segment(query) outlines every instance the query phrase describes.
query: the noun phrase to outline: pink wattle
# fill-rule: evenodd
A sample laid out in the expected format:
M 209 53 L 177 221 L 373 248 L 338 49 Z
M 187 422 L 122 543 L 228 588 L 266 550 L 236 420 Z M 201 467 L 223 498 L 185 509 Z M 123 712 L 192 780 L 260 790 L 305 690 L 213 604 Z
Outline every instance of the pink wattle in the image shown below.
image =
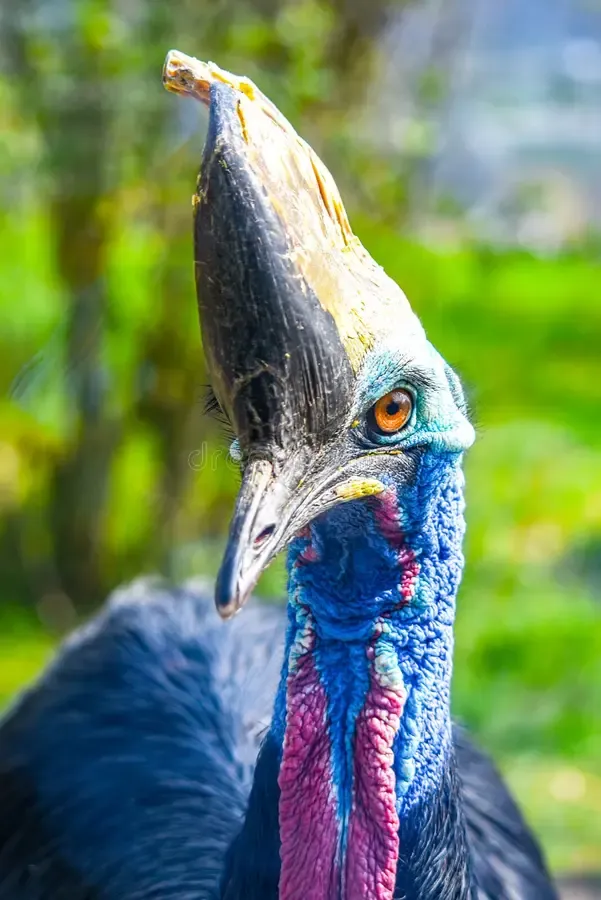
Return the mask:
M 279 820 L 281 843 L 281 869 L 279 891 L 279 900 L 330 900 L 338 895 L 339 873 L 337 861 L 338 829 L 335 799 L 332 792 L 331 747 L 327 724 L 327 698 L 314 663 L 313 652 L 314 639 L 311 635 L 308 646 L 291 667 L 287 684 L 287 724 L 279 776 L 280 797 Z
M 315 635 L 310 625 L 293 649 L 287 684 L 287 722 L 279 780 L 280 792 L 279 819 L 281 843 L 281 866 L 279 900 L 393 900 L 399 852 L 399 821 L 396 798 L 393 745 L 398 732 L 406 696 L 404 691 L 379 670 L 376 656 L 383 620 L 379 620 L 367 651 L 370 681 L 363 705 L 356 718 L 353 739 L 352 780 L 349 815 L 344 836 L 336 798 L 333 792 L 332 749 L 328 718 L 328 699 L 314 661 Z M 398 502 L 394 490 L 383 492 L 375 501 L 375 518 L 380 532 L 396 553 L 400 571 L 399 589 L 401 607 L 410 602 L 416 590 L 420 567 L 414 551 L 408 546 L 401 526 Z M 310 542 L 297 561 L 297 566 L 310 564 L 318 558 L 315 548 Z
M 396 806 L 395 781 L 393 766 L 393 742 L 399 728 L 404 702 L 404 694 L 380 684 L 373 662 L 373 647 L 370 647 L 371 665 L 371 685 L 364 705 L 357 719 L 354 746 L 354 767 L 353 794 L 345 861 L 344 900 L 392 900 L 395 886 L 399 846 L 399 820 Z
M 395 490 L 389 489 L 377 497 L 375 501 L 375 518 L 382 535 L 397 552 L 401 575 L 399 590 L 401 597 L 400 607 L 406 605 L 414 595 L 420 570 L 419 563 L 413 550 L 406 545 L 405 536 L 400 524 L 399 508 Z

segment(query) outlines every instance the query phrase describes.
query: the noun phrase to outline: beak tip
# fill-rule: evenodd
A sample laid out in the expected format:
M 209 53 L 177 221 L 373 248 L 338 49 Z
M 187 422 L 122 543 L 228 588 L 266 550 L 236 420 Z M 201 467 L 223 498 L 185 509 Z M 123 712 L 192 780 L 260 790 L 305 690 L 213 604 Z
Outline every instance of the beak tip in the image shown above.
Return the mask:
M 240 612 L 241 608 L 240 606 L 234 603 L 227 606 L 223 606 L 218 602 L 216 602 L 216 607 L 218 614 L 223 621 L 227 621 L 231 619 L 235 616 Z
M 224 620 L 229 620 L 239 613 L 246 602 L 248 595 L 241 592 L 239 588 L 231 583 L 231 572 L 224 573 L 223 568 L 218 577 L 215 587 L 215 607 L 220 617 Z

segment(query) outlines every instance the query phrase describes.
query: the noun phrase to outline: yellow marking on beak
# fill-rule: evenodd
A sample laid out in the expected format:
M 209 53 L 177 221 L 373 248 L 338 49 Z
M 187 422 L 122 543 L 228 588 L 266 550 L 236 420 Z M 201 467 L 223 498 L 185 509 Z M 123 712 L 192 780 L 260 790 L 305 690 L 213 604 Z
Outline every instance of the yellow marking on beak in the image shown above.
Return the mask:
M 335 492 L 338 499 L 347 501 L 380 494 L 385 490 L 385 485 L 380 481 L 376 479 L 352 479 L 341 484 L 336 487 Z
M 239 119 L 244 140 L 248 144 L 249 142 L 249 136 L 247 128 L 246 121 L 242 107 L 242 103 L 239 99 L 236 105 L 237 113 Z

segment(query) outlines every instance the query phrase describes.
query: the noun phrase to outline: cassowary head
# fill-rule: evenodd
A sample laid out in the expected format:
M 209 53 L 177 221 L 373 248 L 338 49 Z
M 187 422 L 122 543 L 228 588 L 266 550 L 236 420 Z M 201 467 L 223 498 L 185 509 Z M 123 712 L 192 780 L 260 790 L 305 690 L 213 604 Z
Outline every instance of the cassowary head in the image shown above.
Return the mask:
M 202 335 L 213 391 L 235 432 L 243 469 L 243 480 L 216 589 L 217 606 L 225 618 L 239 609 L 269 561 L 311 523 L 324 523 L 325 528 L 365 529 L 365 517 L 355 503 L 353 514 L 340 512 L 339 506 L 354 500 L 364 506 L 375 496 L 394 490 L 399 498 L 413 485 L 422 458 L 458 456 L 474 440 L 459 380 L 429 342 L 404 293 L 375 262 L 353 234 L 333 178 L 318 157 L 252 83 L 178 53 L 169 54 L 163 80 L 170 90 L 191 94 L 209 106 L 209 129 L 194 201 L 195 227 L 195 270 Z

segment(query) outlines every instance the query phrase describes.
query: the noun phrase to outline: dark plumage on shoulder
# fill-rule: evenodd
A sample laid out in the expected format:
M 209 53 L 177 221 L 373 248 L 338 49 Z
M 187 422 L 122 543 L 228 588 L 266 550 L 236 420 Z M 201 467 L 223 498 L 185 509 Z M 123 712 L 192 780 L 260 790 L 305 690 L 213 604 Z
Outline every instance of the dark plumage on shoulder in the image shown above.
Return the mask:
M 138 897 L 207 898 L 216 890 L 227 846 L 241 824 L 260 737 L 268 721 L 281 658 L 282 618 L 276 611 L 255 608 L 242 622 L 221 623 L 202 588 L 173 589 L 142 581 L 116 594 L 101 615 L 67 641 L 59 657 L 40 682 L 20 700 L 0 727 L 0 900 L 94 900 L 96 895 L 117 900 Z
M 474 875 L 478 887 L 477 900 L 552 900 L 557 900 L 558 895 L 553 885 L 540 849 L 515 802 L 490 758 L 474 746 L 461 728 L 456 727 L 454 733 L 458 774 Z

